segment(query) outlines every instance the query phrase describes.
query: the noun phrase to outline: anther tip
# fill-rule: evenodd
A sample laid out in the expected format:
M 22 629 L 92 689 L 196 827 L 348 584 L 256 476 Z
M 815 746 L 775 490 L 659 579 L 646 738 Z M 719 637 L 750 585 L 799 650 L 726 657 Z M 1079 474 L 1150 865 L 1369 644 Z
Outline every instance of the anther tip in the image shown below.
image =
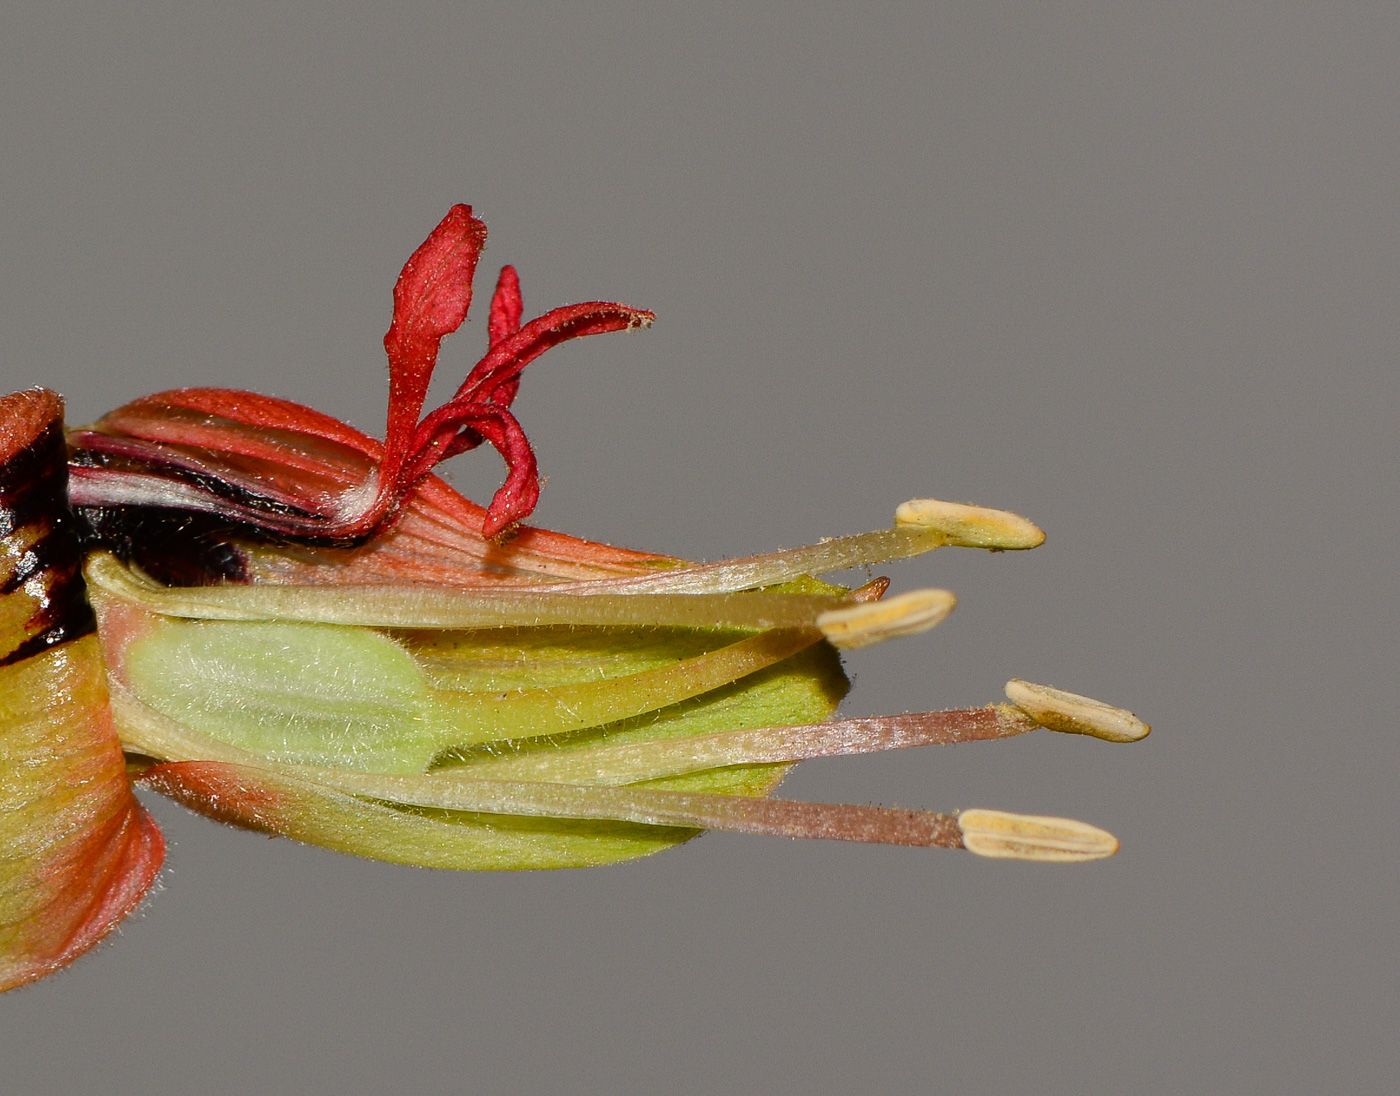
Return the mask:
M 1048 729 L 1062 733 L 1081 734 L 1113 742 L 1132 742 L 1140 740 L 1150 733 L 1150 726 L 1131 712 L 1088 697 L 1044 685 L 1014 679 L 1005 684 L 1005 694 L 1010 701 L 1036 723 Z
M 887 639 L 916 634 L 935 626 L 945 619 L 956 605 L 957 599 L 950 591 L 939 589 L 925 589 L 907 592 L 881 601 L 860 603 L 826 611 L 817 616 L 816 623 L 828 640 L 838 647 L 849 649 L 869 646 Z
M 981 856 L 1058 863 L 1081 862 L 1109 857 L 1118 851 L 1119 843 L 1113 835 L 1097 827 L 1073 819 L 1013 814 L 996 810 L 970 809 L 957 816 L 965 849 Z
M 1027 519 L 1007 511 L 932 499 L 916 499 L 904 502 L 896 509 L 895 518 L 896 526 L 920 528 L 944 533 L 950 545 L 998 550 L 1021 550 L 1037 547 L 1045 541 L 1045 533 Z

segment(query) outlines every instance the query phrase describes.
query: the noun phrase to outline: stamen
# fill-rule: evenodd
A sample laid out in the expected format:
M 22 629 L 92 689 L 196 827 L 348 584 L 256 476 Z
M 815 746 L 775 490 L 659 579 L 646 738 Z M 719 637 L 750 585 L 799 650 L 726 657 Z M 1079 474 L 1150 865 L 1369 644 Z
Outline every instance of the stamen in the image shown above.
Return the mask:
M 1105 858 L 1117 852 L 1120 844 L 1112 834 L 1083 822 L 1062 818 L 1011 814 L 994 810 L 975 809 L 963 811 L 958 817 L 964 847 L 980 856 L 1050 862 L 1078 862 Z
M 1086 735 L 1112 742 L 1135 742 L 1150 734 L 1150 726 L 1132 713 L 1097 700 L 1044 685 L 1014 679 L 1005 685 L 1005 696 L 1038 724 L 1056 732 Z
M 830 642 L 843 649 L 863 648 L 893 638 L 914 635 L 932 628 L 948 617 L 958 601 L 950 591 L 939 589 L 925 589 L 907 592 L 886 600 L 831 609 L 818 616 L 817 625 Z
M 934 530 L 943 533 L 950 545 L 998 550 L 1017 550 L 1035 548 L 1044 542 L 1045 534 L 1030 521 L 1011 512 L 932 499 L 915 499 L 901 504 L 896 511 L 896 526 Z
M 841 720 L 819 724 L 779 726 L 565 750 L 540 748 L 517 756 L 474 760 L 467 765 L 436 770 L 445 777 L 482 778 L 615 786 L 729 766 L 796 762 L 813 758 L 865 754 L 903 748 L 1005 738 L 1035 730 L 1037 725 L 1016 710 L 1004 706 Z
M 828 539 L 819 544 L 725 561 L 680 567 L 648 575 L 591 580 L 560 587 L 571 592 L 610 592 L 627 593 L 666 592 L 693 594 L 741 591 L 775 585 L 807 575 L 816 575 L 921 555 L 949 543 L 946 535 L 939 531 L 910 528 L 894 528 Z
M 541 588 L 455 589 L 426 586 L 349 585 L 335 586 L 264 585 L 207 587 L 165 587 L 138 575 L 107 552 L 90 553 L 84 569 L 88 583 L 164 616 L 214 620 L 278 620 L 388 628 L 459 629 L 569 625 L 592 626 L 731 628 L 739 629 L 816 628 L 818 615 L 849 603 L 838 596 L 754 592 L 712 595 L 678 594 L 594 594 L 556 593 L 582 584 L 558 584 Z
M 851 600 L 861 603 L 879 601 L 885 594 L 891 584 L 891 579 L 880 575 L 867 583 L 852 590 L 850 594 Z
M 805 575 L 816 575 L 920 555 L 947 545 L 1003 550 L 1033 548 L 1044 541 L 1044 533 L 1025 519 L 1009 512 L 932 500 L 910 500 L 896 509 L 896 528 L 827 539 L 815 545 L 743 558 L 678 568 L 654 575 L 593 580 L 569 587 L 576 592 L 598 591 L 711 593 L 749 589 L 778 584 Z
M 329 788 L 390 803 L 513 816 L 601 819 L 790 837 L 837 839 L 911 846 L 960 848 L 964 839 L 959 819 L 954 815 L 863 806 L 845 806 L 710 794 L 537 782 L 464 779 L 454 771 L 407 776 L 366 773 L 276 763 L 221 744 L 192 755 L 202 747 L 184 736 L 179 727 L 131 699 L 120 686 L 114 696 L 114 714 L 129 748 L 139 742 L 142 753 L 167 762 L 144 773 L 142 783 L 180 798 L 182 791 L 178 769 L 226 766 L 237 779 L 229 790 L 277 787 L 279 780 L 309 792 Z
M 328 770 L 305 770 L 305 778 L 354 794 L 423 807 L 507 815 L 608 820 L 797 838 L 828 839 L 921 847 L 962 848 L 963 834 L 955 815 L 867 806 L 836 805 L 773 799 L 644 789 L 587 787 L 563 784 L 443 779 L 438 776 L 385 776 Z
M 113 714 L 127 748 L 180 765 L 231 765 L 248 777 L 247 787 L 276 786 L 262 779 L 263 772 L 312 790 L 323 786 L 392 803 L 504 815 L 603 819 L 805 838 L 827 838 L 891 844 L 965 848 L 982 856 L 1052 862 L 1076 862 L 1106 857 L 1118 851 L 1117 840 L 1105 831 L 1075 820 L 1010 814 L 992 810 L 967 810 L 958 815 L 853 806 L 552 782 L 479 780 L 456 768 L 422 775 L 400 776 L 278 764 L 221 743 L 190 738 L 179 725 L 149 710 L 114 682 Z M 979 713 L 930 713 L 942 716 L 979 716 L 967 737 L 955 729 L 947 741 L 1016 734 L 1029 727 L 1016 716 L 985 708 L 997 717 L 994 721 Z M 178 796 L 180 791 L 171 765 L 151 768 L 143 782 Z M 893 721 L 923 717 L 893 717 L 889 720 L 845 722 L 884 724 L 892 743 L 914 728 Z

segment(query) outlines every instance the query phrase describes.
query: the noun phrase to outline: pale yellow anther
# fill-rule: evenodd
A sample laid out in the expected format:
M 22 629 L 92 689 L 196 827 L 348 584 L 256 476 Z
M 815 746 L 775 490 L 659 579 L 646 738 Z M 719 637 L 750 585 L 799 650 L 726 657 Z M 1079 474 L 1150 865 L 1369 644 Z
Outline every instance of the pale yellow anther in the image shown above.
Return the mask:
M 999 550 L 1017 550 L 1037 547 L 1045 541 L 1045 533 L 1028 520 L 1011 512 L 932 499 L 915 499 L 903 503 L 895 510 L 896 527 L 912 527 L 940 532 L 945 535 L 949 545 Z
M 1086 735 L 1112 742 L 1134 742 L 1146 737 L 1151 727 L 1132 713 L 1097 700 L 1044 685 L 1014 679 L 1005 685 L 1005 694 L 1012 703 L 1039 725 L 1057 732 Z
M 1120 844 L 1113 835 L 1099 828 L 1072 819 L 1012 814 L 995 810 L 974 809 L 963 811 L 958 818 L 965 848 L 981 856 L 1049 862 L 1078 862 L 1105 858 L 1117 852 Z
M 915 634 L 934 627 L 947 617 L 956 604 L 956 597 L 949 591 L 941 589 L 925 589 L 907 592 L 885 600 L 858 604 L 826 611 L 817 616 L 816 623 L 827 639 L 836 646 L 849 649 L 869 646 L 888 639 Z

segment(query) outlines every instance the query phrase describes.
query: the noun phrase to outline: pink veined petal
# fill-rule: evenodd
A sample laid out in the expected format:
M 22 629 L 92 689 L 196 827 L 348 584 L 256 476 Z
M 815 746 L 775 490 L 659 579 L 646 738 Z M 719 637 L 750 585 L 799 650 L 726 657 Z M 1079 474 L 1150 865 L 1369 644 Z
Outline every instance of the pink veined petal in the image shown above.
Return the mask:
M 482 537 L 485 509 L 463 497 L 437 476 L 429 475 L 409 495 L 392 530 L 357 548 L 306 550 L 295 555 L 253 553 L 248 564 L 254 580 L 289 583 L 418 583 L 465 587 L 519 586 L 554 580 L 585 580 L 650 573 L 680 565 L 675 559 L 591 542 L 526 525 L 517 527 L 507 545 Z

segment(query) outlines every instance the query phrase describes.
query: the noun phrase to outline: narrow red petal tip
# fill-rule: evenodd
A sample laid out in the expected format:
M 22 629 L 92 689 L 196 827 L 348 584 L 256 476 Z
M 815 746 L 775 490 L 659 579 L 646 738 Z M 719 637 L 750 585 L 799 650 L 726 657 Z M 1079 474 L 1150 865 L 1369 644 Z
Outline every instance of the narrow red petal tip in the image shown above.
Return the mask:
M 522 325 L 523 302 L 518 275 L 514 266 L 507 265 L 501 270 L 491 304 L 489 327 L 489 344 L 493 347 L 516 334 Z M 496 387 L 491 401 L 503 407 L 509 407 L 518 393 L 520 378 L 516 376 Z
M 517 332 L 520 328 L 523 311 L 523 302 L 517 270 L 508 264 L 501 270 L 491 305 L 489 325 L 490 343 L 493 346 Z

